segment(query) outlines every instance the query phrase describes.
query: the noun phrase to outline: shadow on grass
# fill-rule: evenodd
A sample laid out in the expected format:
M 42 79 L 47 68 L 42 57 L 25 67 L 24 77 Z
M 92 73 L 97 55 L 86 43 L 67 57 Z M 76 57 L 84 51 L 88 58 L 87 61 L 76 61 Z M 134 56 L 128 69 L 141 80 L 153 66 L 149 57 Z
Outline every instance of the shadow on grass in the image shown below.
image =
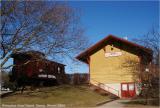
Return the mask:
M 2 98 L 9 97 L 13 97 L 11 96 L 15 97 L 13 96 L 20 97 L 26 97 L 41 98 L 46 98 L 50 96 L 60 96 L 61 94 L 63 95 L 64 93 L 62 92 L 69 92 L 70 94 L 70 91 L 77 93 L 76 92 L 82 93 L 80 92 L 87 93 L 91 90 L 87 87 L 89 86 L 83 85 L 60 85 L 58 86 L 46 87 L 42 87 L 32 90 L 24 90 L 24 91 L 22 94 L 20 91 L 16 91 L 5 96 Z

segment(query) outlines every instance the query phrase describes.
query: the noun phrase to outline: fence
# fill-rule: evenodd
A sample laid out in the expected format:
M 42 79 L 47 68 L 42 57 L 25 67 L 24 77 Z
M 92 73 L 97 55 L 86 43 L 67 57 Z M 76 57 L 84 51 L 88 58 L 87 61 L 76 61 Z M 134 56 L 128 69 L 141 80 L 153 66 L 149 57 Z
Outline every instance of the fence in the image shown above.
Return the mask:
M 89 74 L 83 73 L 76 73 L 72 74 L 67 74 L 68 80 L 69 78 L 69 83 L 72 84 L 76 85 L 83 84 L 88 84 L 89 82 Z

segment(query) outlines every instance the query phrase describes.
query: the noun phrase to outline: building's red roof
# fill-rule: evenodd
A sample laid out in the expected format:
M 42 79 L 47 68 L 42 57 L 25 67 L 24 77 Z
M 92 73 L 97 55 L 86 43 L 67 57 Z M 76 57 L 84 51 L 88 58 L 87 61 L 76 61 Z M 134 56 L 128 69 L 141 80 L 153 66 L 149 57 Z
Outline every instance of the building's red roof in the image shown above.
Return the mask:
M 42 60 L 45 62 L 46 61 L 48 63 L 56 64 L 60 65 L 67 66 L 65 65 L 64 64 L 49 60 L 45 58 L 45 54 L 41 52 L 32 50 L 23 52 L 18 52 L 11 54 L 11 56 L 12 58 L 17 59 L 27 58 L 28 59 L 32 57 L 32 58 Z
M 142 55 L 143 57 L 143 54 L 146 54 L 150 56 L 151 58 L 152 54 L 152 50 L 143 46 L 137 44 L 122 38 L 117 37 L 112 35 L 108 35 L 108 36 L 98 42 L 94 45 L 87 49 L 83 52 L 81 53 L 77 56 L 76 57 L 77 59 L 83 62 L 88 63 L 87 60 L 88 59 L 90 55 L 94 54 L 96 52 L 101 49 L 108 44 L 113 43 L 111 42 L 116 42 L 122 44 L 123 44 L 128 47 L 130 47 L 137 50 L 134 51 L 137 51 L 142 54 L 141 57 Z

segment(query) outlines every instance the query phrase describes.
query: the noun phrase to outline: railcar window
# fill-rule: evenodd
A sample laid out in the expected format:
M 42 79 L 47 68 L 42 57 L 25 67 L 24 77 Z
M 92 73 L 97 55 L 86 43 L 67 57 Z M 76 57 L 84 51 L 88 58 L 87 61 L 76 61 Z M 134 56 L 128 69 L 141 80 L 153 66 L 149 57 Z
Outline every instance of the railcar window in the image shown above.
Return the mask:
M 58 73 L 60 73 L 60 67 L 58 67 Z

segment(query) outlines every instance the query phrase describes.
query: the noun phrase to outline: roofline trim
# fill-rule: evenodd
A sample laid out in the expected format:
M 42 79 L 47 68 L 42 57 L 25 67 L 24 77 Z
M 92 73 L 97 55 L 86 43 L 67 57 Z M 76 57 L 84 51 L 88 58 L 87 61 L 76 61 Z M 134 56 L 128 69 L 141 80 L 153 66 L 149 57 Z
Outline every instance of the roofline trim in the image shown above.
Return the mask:
M 118 40 L 125 43 L 129 44 L 133 46 L 140 47 L 138 48 L 145 50 L 143 51 L 150 53 L 151 54 L 154 52 L 149 48 L 147 48 L 143 46 L 136 43 L 134 43 L 130 41 L 126 40 L 122 38 L 120 38 L 116 36 L 110 34 L 103 39 L 99 41 L 90 47 L 88 48 L 77 56 L 76 55 L 76 59 L 80 60 L 81 61 L 86 63 L 88 62 L 86 62 L 82 60 L 81 60 L 82 56 L 88 55 L 87 54 L 87 53 L 91 52 L 95 49 L 101 44 L 106 41 L 110 39 L 110 38 Z M 90 56 L 89 54 L 88 56 Z

